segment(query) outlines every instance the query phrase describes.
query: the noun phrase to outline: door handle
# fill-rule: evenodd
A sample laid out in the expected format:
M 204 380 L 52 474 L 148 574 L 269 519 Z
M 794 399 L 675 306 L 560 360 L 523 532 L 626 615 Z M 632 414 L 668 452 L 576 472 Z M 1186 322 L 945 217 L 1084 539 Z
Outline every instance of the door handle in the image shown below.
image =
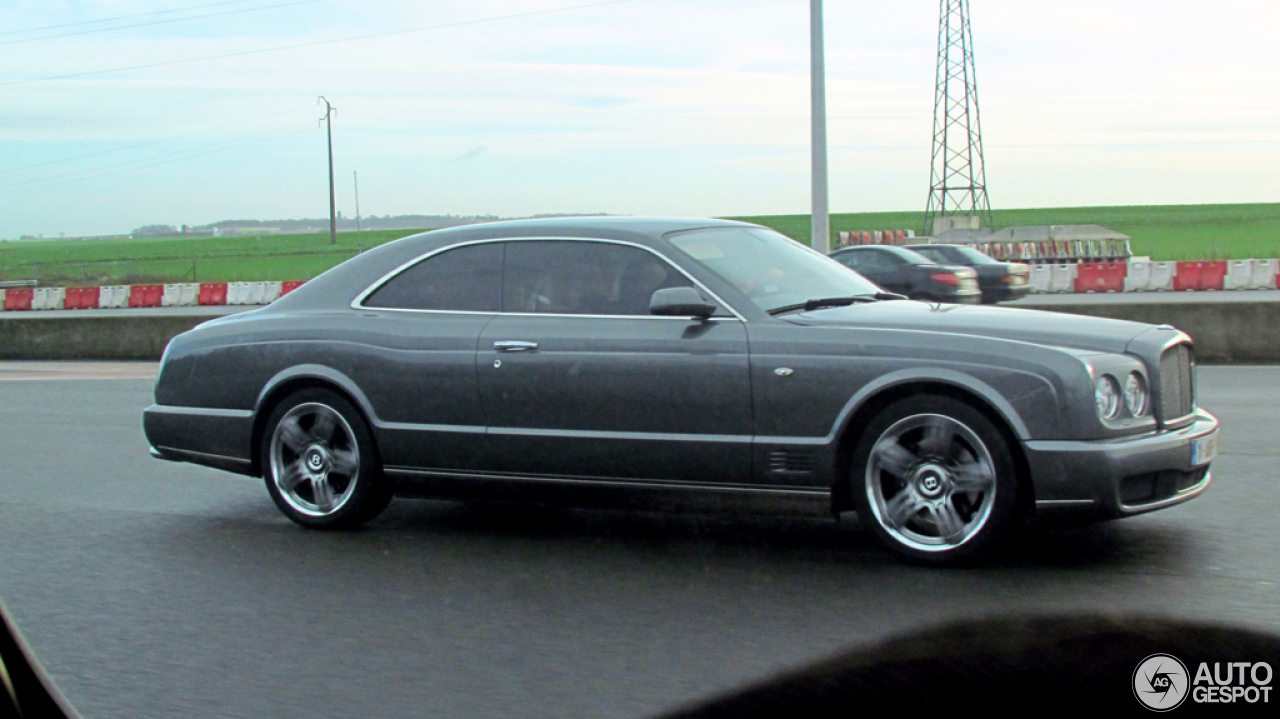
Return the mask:
M 539 345 L 535 342 L 521 341 L 494 341 L 494 348 L 496 352 L 517 352 L 536 351 Z

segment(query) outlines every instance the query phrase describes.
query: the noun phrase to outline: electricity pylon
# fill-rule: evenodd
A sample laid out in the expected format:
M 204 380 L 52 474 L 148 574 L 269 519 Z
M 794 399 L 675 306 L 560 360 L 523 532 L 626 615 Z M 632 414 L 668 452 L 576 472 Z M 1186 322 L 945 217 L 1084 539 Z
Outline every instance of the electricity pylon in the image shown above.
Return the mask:
M 936 225 L 949 225 L 977 228 L 983 224 L 994 229 L 986 183 L 978 98 L 968 0 L 941 0 L 932 155 L 931 188 L 926 210 L 925 233 L 934 234 Z M 934 223 L 939 219 L 958 216 L 963 219 L 959 222 Z

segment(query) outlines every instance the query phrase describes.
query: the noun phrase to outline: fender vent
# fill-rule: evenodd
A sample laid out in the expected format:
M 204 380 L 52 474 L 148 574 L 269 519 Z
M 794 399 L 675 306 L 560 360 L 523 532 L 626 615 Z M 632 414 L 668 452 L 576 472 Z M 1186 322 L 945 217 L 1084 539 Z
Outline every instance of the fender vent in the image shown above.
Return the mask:
M 817 462 L 816 453 L 812 450 L 800 450 L 791 449 L 787 450 L 775 450 L 770 452 L 768 470 L 771 473 L 796 474 L 811 474 L 816 468 Z

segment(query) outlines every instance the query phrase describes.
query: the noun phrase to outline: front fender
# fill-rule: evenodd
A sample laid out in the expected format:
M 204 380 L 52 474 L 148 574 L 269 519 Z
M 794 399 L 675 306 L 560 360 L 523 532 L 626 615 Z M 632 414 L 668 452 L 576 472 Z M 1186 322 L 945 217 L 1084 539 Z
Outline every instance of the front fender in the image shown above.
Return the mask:
M 923 383 L 947 385 L 979 397 L 998 413 L 1019 440 L 1027 441 L 1033 437 L 1023 417 L 1023 413 L 989 383 L 968 372 L 936 367 L 917 367 L 899 370 L 879 377 L 864 386 L 843 406 L 827 438 L 832 439 L 839 436 L 848 428 L 848 424 L 858 411 L 881 394 L 894 388 Z M 1053 400 L 1053 405 L 1057 405 L 1057 394 L 1052 385 L 1041 378 L 1030 373 L 1020 372 L 1022 376 L 1041 381 Z

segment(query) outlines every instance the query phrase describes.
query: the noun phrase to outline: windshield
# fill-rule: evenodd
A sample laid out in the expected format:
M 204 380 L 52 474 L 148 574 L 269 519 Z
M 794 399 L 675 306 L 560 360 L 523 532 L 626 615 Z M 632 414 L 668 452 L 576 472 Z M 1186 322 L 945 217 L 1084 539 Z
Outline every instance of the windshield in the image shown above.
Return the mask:
M 951 251 L 974 264 L 1001 264 L 1000 262 L 972 247 L 954 247 Z
M 699 264 L 736 287 L 761 309 L 767 311 L 817 298 L 842 297 L 874 294 L 882 290 L 846 266 L 776 232 L 762 228 L 726 227 L 680 233 L 667 238 L 675 247 Z

